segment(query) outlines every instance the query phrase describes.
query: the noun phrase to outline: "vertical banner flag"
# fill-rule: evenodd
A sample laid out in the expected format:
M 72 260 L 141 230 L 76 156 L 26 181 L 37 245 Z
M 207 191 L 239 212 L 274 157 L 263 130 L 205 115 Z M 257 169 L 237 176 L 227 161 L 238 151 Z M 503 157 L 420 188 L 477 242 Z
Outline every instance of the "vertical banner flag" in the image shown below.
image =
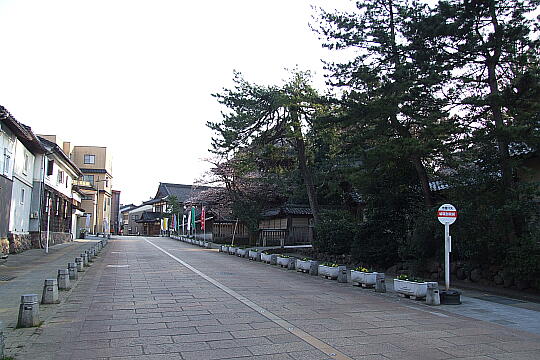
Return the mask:
M 183 214 L 182 219 L 182 232 L 184 235 L 185 223 L 186 218 L 185 214 Z
M 188 214 L 187 225 L 187 231 L 189 232 L 191 229 L 191 217 L 192 213 L 191 210 Z
M 202 207 L 201 218 L 201 230 L 205 231 L 205 209 L 206 208 Z
M 196 224 L 195 226 L 196 221 L 195 216 L 195 208 L 196 207 L 192 206 L 191 211 L 191 217 L 192 225 L 191 223 L 193 230 L 196 230 Z
M 168 220 L 170 219 L 166 218 L 165 218 L 163 219 L 164 223 L 164 229 L 162 230 L 167 231 L 168 229 Z

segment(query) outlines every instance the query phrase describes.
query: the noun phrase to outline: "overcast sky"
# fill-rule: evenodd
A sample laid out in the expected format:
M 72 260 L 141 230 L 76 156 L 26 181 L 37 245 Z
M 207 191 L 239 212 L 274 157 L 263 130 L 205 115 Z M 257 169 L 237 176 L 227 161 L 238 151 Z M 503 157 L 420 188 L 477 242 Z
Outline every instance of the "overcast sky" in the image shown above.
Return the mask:
M 206 121 L 220 119 L 220 108 L 211 94 L 231 84 L 234 69 L 243 72 L 247 80 L 264 83 L 277 83 L 286 77 L 285 68 L 312 69 L 319 84 L 323 85 L 321 60 L 327 54 L 308 25 L 313 14 L 311 5 L 350 4 L 348 0 L 246 0 L 187 1 L 175 0 L 93 0 L 89 1 L 69 0 L 0 0 L 0 101 L 17 120 L 32 127 L 36 133 L 53 134 L 76 145 L 107 146 L 113 154 L 114 189 L 121 190 L 121 203 L 139 203 L 155 195 L 159 181 L 190 184 L 210 167 L 202 160 L 208 156 L 211 133 L 205 126 Z

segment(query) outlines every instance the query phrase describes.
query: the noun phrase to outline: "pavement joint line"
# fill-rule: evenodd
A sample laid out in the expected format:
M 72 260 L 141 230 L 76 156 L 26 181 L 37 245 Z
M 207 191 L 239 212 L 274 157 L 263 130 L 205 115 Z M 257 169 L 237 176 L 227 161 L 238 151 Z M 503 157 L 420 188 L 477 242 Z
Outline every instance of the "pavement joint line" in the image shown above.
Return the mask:
M 302 330 L 298 329 L 292 324 L 260 306 L 233 290 L 195 268 L 184 261 L 171 254 L 162 248 L 145 238 L 145 241 L 170 257 L 201 277 L 238 300 L 267 318 L 281 327 L 329 356 L 333 359 L 340 360 L 354 360 L 326 343 Z

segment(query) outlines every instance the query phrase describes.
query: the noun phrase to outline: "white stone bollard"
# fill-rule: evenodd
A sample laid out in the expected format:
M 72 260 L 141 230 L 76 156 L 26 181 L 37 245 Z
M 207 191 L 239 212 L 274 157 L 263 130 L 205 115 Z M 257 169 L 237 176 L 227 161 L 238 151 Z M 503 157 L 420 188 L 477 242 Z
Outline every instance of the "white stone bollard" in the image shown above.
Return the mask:
M 83 265 L 86 267 L 90 266 L 88 261 L 88 257 L 86 253 L 81 253 L 80 255 L 83 261 Z
M 346 266 L 339 266 L 338 269 L 338 277 L 337 279 L 338 283 L 347 283 L 347 270 Z
M 312 261 L 314 260 L 310 261 L 310 265 L 309 274 L 313 276 L 318 276 L 318 272 L 319 262 L 317 261 Z
M 42 298 L 41 304 L 55 304 L 59 302 L 58 288 L 58 284 L 57 279 L 46 279 L 44 283 Z
M 77 267 L 77 272 L 84 272 L 84 261 L 82 257 L 78 257 L 74 259 Z
M 70 280 L 78 280 L 78 270 L 77 265 L 75 262 L 71 262 L 69 263 L 68 264 L 68 268 L 69 276 Z
M 385 293 L 386 291 L 385 278 L 385 274 L 383 273 L 376 273 L 376 277 L 375 292 Z
M 86 253 L 88 258 L 88 262 L 93 262 L 94 258 L 93 260 L 93 254 L 91 250 L 86 250 L 85 253 Z
M 67 290 L 71 289 L 71 285 L 70 281 L 69 270 L 67 269 L 58 269 L 57 281 L 59 290 Z
M 426 304 L 435 306 L 440 305 L 440 296 L 437 282 L 428 282 L 427 285 L 426 300 Z
M 19 311 L 17 327 L 22 328 L 33 327 L 39 325 L 40 321 L 39 316 L 39 312 L 38 295 L 36 294 L 21 295 L 21 302 Z
M 289 260 L 287 268 L 289 270 L 295 270 L 296 260 L 296 258 L 289 258 Z

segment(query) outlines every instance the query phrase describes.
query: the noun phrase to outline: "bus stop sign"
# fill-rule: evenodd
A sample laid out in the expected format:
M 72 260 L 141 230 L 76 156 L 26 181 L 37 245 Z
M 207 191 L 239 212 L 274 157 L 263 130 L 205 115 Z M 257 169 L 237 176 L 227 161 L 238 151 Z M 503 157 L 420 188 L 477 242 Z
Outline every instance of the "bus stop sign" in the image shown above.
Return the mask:
M 449 204 L 445 204 L 439 207 L 437 215 L 439 222 L 440 222 L 444 225 L 450 225 L 454 223 L 456 221 L 457 217 L 457 211 L 455 207 L 453 205 Z

